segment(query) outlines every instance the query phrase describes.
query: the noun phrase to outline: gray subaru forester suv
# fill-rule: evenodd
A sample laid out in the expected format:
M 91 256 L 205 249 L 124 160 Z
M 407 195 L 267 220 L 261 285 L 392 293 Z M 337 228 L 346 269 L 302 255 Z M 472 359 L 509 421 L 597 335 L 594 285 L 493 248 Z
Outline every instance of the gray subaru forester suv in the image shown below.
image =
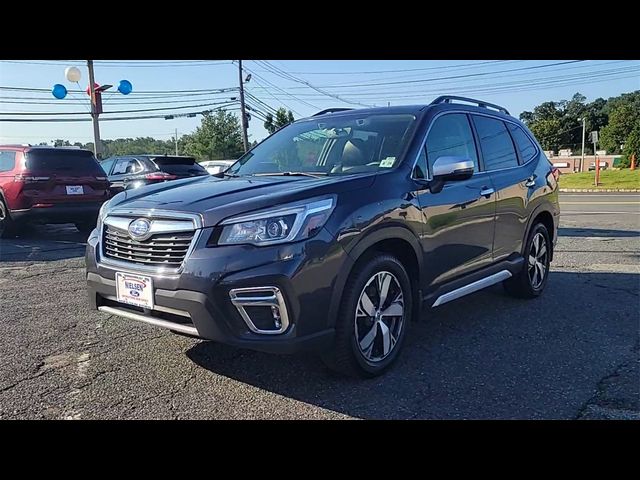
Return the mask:
M 103 206 L 85 252 L 90 306 L 100 311 L 196 337 L 267 352 L 291 353 L 303 350 L 316 350 L 330 367 L 346 374 L 366 377 L 383 373 L 397 358 L 412 321 L 427 310 L 501 282 L 508 294 L 525 298 L 538 297 L 546 286 L 558 228 L 558 174 L 529 130 L 502 107 L 463 97 L 443 96 L 428 105 L 351 110 L 335 108 L 289 124 L 255 146 L 227 170 L 214 175 L 153 185 L 120 193 Z

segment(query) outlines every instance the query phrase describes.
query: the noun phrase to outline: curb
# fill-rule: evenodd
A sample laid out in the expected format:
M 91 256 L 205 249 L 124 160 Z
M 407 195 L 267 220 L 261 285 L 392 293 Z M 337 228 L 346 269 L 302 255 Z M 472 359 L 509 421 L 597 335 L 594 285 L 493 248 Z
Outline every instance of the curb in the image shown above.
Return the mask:
M 636 193 L 640 192 L 640 189 L 608 189 L 602 188 L 598 189 L 594 188 L 590 189 L 584 189 L 564 188 L 560 188 L 559 191 L 561 193 L 598 193 L 602 192 L 629 193 Z

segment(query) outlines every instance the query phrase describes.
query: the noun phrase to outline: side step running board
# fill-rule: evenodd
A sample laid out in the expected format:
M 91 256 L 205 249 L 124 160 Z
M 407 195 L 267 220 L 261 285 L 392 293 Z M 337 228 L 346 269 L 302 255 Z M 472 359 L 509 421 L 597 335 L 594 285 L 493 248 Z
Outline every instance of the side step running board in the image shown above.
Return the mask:
M 458 288 L 450 292 L 444 294 L 438 297 L 432 306 L 435 307 L 444 304 L 480 290 L 512 277 L 512 274 L 507 270 L 501 270 L 501 271 L 471 283 Z

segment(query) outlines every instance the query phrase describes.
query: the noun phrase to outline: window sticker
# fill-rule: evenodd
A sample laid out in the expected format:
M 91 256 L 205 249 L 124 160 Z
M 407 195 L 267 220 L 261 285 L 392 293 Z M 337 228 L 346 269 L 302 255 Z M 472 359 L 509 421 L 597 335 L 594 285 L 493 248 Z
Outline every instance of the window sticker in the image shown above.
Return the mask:
M 393 167 L 394 163 L 395 163 L 396 157 L 392 156 L 388 157 L 387 157 L 380 162 L 380 168 L 389 168 Z

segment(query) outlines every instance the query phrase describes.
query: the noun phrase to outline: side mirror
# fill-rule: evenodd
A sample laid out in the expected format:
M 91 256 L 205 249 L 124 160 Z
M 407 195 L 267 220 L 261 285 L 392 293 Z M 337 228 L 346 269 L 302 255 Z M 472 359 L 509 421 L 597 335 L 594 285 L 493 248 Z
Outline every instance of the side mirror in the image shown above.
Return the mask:
M 436 160 L 433 166 L 433 179 L 443 181 L 457 181 L 469 179 L 474 174 L 474 162 L 470 159 L 466 157 L 456 156 L 442 156 Z

